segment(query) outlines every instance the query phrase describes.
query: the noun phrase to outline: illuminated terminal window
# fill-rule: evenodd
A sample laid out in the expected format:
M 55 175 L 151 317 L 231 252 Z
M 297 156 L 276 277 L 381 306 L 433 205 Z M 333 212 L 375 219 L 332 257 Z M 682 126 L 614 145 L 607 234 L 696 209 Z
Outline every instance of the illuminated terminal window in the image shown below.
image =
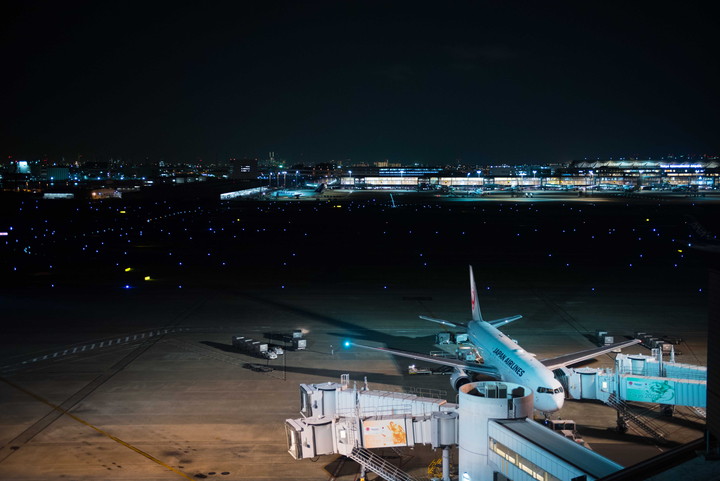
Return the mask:
M 490 450 L 497 454 L 504 460 L 525 472 L 527 474 L 538 481 L 561 481 L 560 479 L 552 475 L 543 469 L 528 460 L 516 452 L 491 437 L 489 440 L 489 444 Z
M 369 186 L 394 186 L 398 185 L 407 186 L 416 186 L 418 181 L 416 177 L 406 177 L 402 178 L 396 177 L 365 177 L 365 184 Z

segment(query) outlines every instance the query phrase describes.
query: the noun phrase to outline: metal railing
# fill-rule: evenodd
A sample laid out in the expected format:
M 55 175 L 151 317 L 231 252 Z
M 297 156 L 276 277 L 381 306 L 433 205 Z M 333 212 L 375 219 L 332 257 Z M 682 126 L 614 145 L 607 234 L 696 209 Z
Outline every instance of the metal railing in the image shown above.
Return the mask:
M 666 442 L 665 435 L 656 424 L 648 419 L 641 419 L 641 417 L 631 412 L 629 405 L 616 397 L 615 393 L 611 393 L 606 403 L 617 411 L 620 417 L 623 421 L 631 423 L 637 428 L 644 432 L 651 437 L 657 442 L 662 444 Z
M 350 454 L 349 457 L 357 462 L 366 470 L 377 474 L 388 481 L 418 481 L 394 465 L 383 458 L 368 450 L 360 447 L 355 447 Z

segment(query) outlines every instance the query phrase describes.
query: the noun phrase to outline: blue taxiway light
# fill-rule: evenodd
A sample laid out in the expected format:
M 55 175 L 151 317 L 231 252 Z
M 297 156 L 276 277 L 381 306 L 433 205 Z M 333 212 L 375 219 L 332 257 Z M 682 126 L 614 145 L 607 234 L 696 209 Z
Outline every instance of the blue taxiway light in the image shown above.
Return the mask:
M 348 340 L 347 340 L 343 342 L 343 347 L 347 348 L 351 347 L 352 343 Z

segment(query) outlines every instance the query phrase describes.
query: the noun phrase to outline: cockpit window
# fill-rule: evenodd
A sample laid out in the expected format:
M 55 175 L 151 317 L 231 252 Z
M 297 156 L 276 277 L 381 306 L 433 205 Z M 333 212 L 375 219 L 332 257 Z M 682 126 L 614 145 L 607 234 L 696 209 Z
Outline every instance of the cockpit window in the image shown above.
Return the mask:
M 555 389 L 543 387 L 538 387 L 537 392 L 540 393 L 547 393 L 552 394 L 563 393 L 564 391 L 562 387 L 556 388 Z

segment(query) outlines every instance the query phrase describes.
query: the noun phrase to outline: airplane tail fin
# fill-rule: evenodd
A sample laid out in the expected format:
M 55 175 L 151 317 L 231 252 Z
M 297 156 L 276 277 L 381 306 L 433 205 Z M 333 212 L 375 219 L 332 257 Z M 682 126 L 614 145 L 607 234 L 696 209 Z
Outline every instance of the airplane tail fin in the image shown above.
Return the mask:
M 483 321 L 479 305 L 477 290 L 474 278 L 472 266 L 469 266 L 470 277 L 471 299 L 471 303 L 472 319 L 475 321 Z

